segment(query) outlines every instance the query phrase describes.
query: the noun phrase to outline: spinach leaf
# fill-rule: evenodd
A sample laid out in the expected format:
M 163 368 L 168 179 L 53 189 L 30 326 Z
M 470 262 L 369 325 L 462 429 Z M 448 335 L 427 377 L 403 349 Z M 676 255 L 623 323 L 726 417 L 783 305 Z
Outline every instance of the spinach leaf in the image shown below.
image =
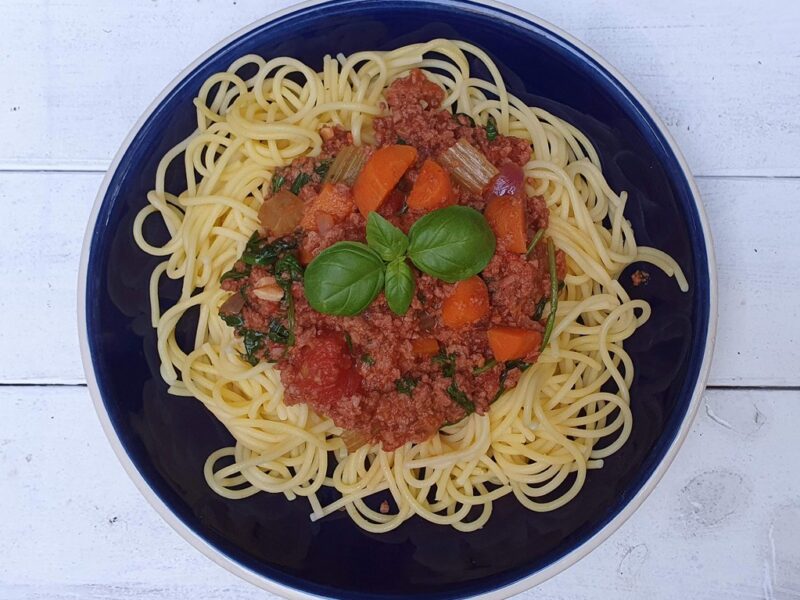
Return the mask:
M 467 414 L 475 413 L 475 408 L 474 404 L 465 393 L 458 386 L 454 378 L 447 389 L 448 396 L 455 402 L 464 409 Z
M 361 357 L 361 361 L 369 366 L 373 366 L 375 364 L 375 360 L 371 355 L 367 354 L 362 354 Z
M 500 397 L 504 392 L 507 378 L 510 371 L 516 368 L 520 370 L 520 372 L 524 372 L 532 365 L 520 359 L 515 360 L 504 362 L 504 367 L 499 379 L 499 388 L 491 402 L 493 403 L 500 398 Z
M 456 356 L 455 353 L 447 354 L 442 347 L 437 355 L 433 356 L 431 360 L 442 365 L 442 374 L 446 377 L 453 377 L 455 374 L 455 360 Z
M 496 244 L 495 236 L 483 215 L 474 209 L 463 206 L 449 206 L 429 213 L 414 223 L 409 232 L 408 256 L 417 268 L 428 274 L 448 282 L 453 282 L 469 278 L 483 270 L 494 255 Z
M 220 313 L 221 318 L 227 325 L 236 329 L 240 328 L 244 326 L 244 317 L 240 314 L 233 314 L 229 315 Z
M 489 115 L 486 126 L 485 127 L 488 141 L 492 141 L 495 140 L 498 134 L 497 124 L 493 115 Z
M 413 297 L 415 287 L 414 274 L 404 259 L 400 258 L 389 263 L 386 268 L 385 279 L 385 294 L 386 300 L 391 310 L 395 313 L 402 316 L 408 311 Z
M 241 271 L 238 271 L 234 268 L 222 274 L 220 278 L 220 282 L 228 280 L 237 280 L 247 278 L 250 274 L 250 266 L 247 264 L 245 270 Z
M 295 249 L 297 245 L 296 239 L 288 237 L 280 238 L 271 243 L 268 243 L 259 237 L 257 230 L 249 240 L 242 255 L 241 259 L 245 264 L 250 265 L 268 266 L 275 264 L 278 259 L 289 250 Z
M 411 396 L 413 390 L 418 383 L 418 379 L 407 375 L 395 381 L 395 387 L 397 391 L 406 395 Z
M 299 262 L 298 258 L 293 254 L 287 253 L 276 261 L 274 267 L 274 276 L 278 284 L 288 293 L 289 288 L 291 288 L 291 283 L 295 281 L 302 281 L 303 277 L 303 269 Z
M 338 242 L 321 252 L 306 268 L 305 277 L 304 293 L 311 307 L 321 313 L 342 316 L 354 316 L 364 311 L 380 292 L 384 284 L 384 264 L 379 255 L 363 243 L 353 242 Z
M 311 180 L 311 176 L 307 173 L 301 172 L 296 177 L 291 186 L 291 191 L 293 194 L 298 195 L 303 186 L 304 186 Z
M 321 179 L 325 178 L 332 163 L 332 160 L 324 160 L 319 163 L 314 169 L 314 171 Z
M 279 344 L 287 345 L 289 342 L 292 335 L 290 331 L 283 325 L 279 319 L 273 318 L 270 322 L 268 328 L 267 337 L 272 341 Z
M 402 231 L 376 212 L 369 212 L 366 228 L 366 236 L 369 247 L 377 253 L 384 261 L 389 262 L 404 256 L 408 246 L 408 239 Z
M 456 365 L 456 353 L 447 354 L 443 347 L 436 356 L 432 357 L 432 361 L 442 365 L 442 374 L 446 377 L 451 377 L 451 382 L 446 391 L 451 399 L 462 407 L 467 414 L 474 412 L 475 408 L 474 404 L 465 393 L 459 388 L 455 379 Z
M 494 368 L 497 364 L 496 359 L 489 359 L 491 360 L 486 360 L 482 366 L 473 368 L 472 375 L 479 375 L 484 373 Z
M 259 363 L 259 358 L 255 355 L 264 348 L 265 336 L 263 333 L 250 329 L 241 330 L 245 351 L 244 359 L 252 365 L 254 366 Z
M 280 190 L 283 185 L 285 181 L 285 176 L 281 175 L 277 175 L 273 177 L 271 184 L 272 192 L 274 193 Z

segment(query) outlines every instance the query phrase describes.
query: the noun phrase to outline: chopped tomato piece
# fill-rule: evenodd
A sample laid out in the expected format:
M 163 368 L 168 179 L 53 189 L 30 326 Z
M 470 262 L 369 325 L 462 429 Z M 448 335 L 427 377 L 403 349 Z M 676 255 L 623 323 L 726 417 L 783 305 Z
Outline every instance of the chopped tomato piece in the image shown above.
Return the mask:
M 362 379 L 355 366 L 354 358 L 350 355 L 344 335 L 338 332 L 329 331 L 319 334 L 312 343 L 300 347 L 292 362 L 296 366 L 294 381 L 300 397 L 323 405 L 336 402 L 342 398 L 351 396 L 361 391 Z

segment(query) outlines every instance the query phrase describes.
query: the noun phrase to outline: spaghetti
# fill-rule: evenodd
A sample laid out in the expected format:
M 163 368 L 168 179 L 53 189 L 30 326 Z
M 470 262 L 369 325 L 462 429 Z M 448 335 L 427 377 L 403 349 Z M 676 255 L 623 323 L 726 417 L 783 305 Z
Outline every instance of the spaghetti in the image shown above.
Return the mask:
M 152 324 L 157 330 L 161 372 L 171 394 L 196 397 L 227 427 L 236 445 L 213 452 L 203 468 L 210 487 L 225 498 L 243 498 L 262 491 L 309 499 L 313 521 L 342 509 L 361 527 L 372 532 L 389 532 L 414 515 L 467 532 L 482 527 L 491 516 L 493 501 L 510 494 L 531 511 L 551 511 L 578 495 L 589 469 L 596 469 L 625 443 L 633 426 L 629 392 L 635 368 L 622 345 L 651 314 L 647 302 L 631 299 L 616 278 L 633 261 L 647 261 L 674 277 L 684 292 L 689 286 L 676 262 L 658 249 L 637 247 L 631 225 L 623 216 L 627 195 L 614 193 L 603 177 L 599 158 L 588 139 L 570 124 L 509 94 L 495 65 L 483 51 L 465 42 L 439 39 L 390 51 L 324 57 L 321 73 L 294 59 L 247 55 L 205 81 L 195 101 L 198 129 L 164 156 L 157 169 L 155 185 L 134 223 L 134 239 L 145 252 L 165 258 L 150 277 Z M 502 395 L 485 415 L 472 414 L 420 443 L 408 443 L 389 453 L 370 443 L 348 452 L 336 423 L 303 404 L 286 406 L 279 372 L 267 361 L 252 365 L 241 358 L 242 341 L 216 315 L 228 295 L 220 286 L 220 276 L 234 265 L 258 225 L 258 210 L 271 189 L 276 170 L 301 157 L 318 155 L 322 148 L 321 127 L 333 125 L 350 131 L 355 145 L 374 141 L 373 120 L 383 114 L 385 88 L 416 67 L 446 91 L 442 108 L 471 116 L 479 124 L 495 123 L 499 133 L 530 141 L 533 156 L 524 168 L 528 195 L 544 197 L 549 213 L 548 235 L 566 256 L 566 274 L 549 343 L 515 387 Z M 188 354 L 178 345 L 175 333 L 181 318 L 190 310 L 199 312 L 193 348 Z M 147 243 L 142 231 L 145 220 L 157 212 L 171 236 L 163 247 Z M 163 276 L 183 282 L 179 301 L 162 312 L 157 294 Z M 182 160 L 188 186 L 179 195 L 166 190 L 166 167 Z M 395 509 L 388 513 L 370 506 L 370 498 L 381 491 L 391 496 Z M 470 76 L 469 59 L 481 61 L 491 76 L 490 82 Z M 336 489 L 340 498 L 323 506 L 317 495 L 324 488 Z M 244 80 L 242 72 L 256 73 Z

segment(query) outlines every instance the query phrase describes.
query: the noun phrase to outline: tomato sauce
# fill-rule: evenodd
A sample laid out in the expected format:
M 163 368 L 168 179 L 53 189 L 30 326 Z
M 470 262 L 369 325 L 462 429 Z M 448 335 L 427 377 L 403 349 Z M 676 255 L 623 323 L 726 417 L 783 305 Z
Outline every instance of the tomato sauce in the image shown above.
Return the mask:
M 222 316 L 244 337 L 250 335 L 250 361 L 271 360 L 280 371 L 287 405 L 305 403 L 343 428 L 358 433 L 389 451 L 408 443 L 424 441 L 446 424 L 457 422 L 471 412 L 484 414 L 502 390 L 514 386 L 523 368 L 538 359 L 538 347 L 515 363 L 495 362 L 486 334 L 491 326 L 524 328 L 541 336 L 545 321 L 536 309 L 551 293 L 546 246 L 542 240 L 530 253 L 511 252 L 501 243 L 489 264 L 479 275 L 489 296 L 488 310 L 475 311 L 476 320 L 444 322 L 443 308 L 457 286 L 416 271 L 416 287 L 409 310 L 402 316 L 391 311 L 382 292 L 364 312 L 351 318 L 321 314 L 308 305 L 300 278 L 283 288 L 269 280 L 269 268 L 255 267 L 247 271 L 241 260 L 234 268 L 235 275 L 223 282 L 224 289 L 241 293 L 246 301 L 238 316 Z M 547 229 L 549 214 L 542 197 L 528 197 L 515 177 L 532 155 L 528 141 L 499 134 L 490 140 L 484 127 L 474 126 L 465 118 L 439 108 L 445 93 L 418 70 L 394 82 L 386 92 L 388 115 L 374 120 L 375 148 L 404 142 L 417 148 L 417 159 L 377 211 L 405 232 L 423 213 L 407 209 L 406 201 L 425 159 L 434 158 L 464 137 L 501 171 L 494 193 L 513 193 L 524 204 L 526 244 L 541 229 Z M 299 229 L 290 237 L 301 263 L 307 264 L 324 249 L 341 240 L 365 241 L 365 219 L 353 204 L 349 213 L 318 221 L 323 227 Z M 308 208 L 322 189 L 322 166 L 353 140 L 348 132 L 331 127 L 324 132 L 323 150 L 317 158 L 302 158 L 275 174 L 289 185 L 304 173 L 308 180 L 298 194 Z M 484 211 L 488 199 L 457 187 L 455 202 Z M 288 305 L 293 311 L 290 342 L 280 344 L 288 332 L 273 324 L 277 314 L 286 322 Z M 292 296 L 278 303 L 270 299 L 277 286 Z M 562 279 L 566 270 L 563 253 L 557 252 L 557 275 Z

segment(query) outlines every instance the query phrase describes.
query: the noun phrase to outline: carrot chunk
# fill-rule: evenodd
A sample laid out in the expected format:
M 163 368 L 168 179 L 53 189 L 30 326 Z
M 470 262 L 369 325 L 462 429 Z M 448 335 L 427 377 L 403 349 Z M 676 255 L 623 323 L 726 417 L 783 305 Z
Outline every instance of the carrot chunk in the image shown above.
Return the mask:
M 445 325 L 451 328 L 458 328 L 478 321 L 489 312 L 490 305 L 488 289 L 483 280 L 476 275 L 468 279 L 460 281 L 456 284 L 451 295 L 444 300 L 442 307 L 442 319 Z
M 353 189 L 354 198 L 356 205 L 365 218 L 369 212 L 377 210 L 400 180 L 409 167 L 414 163 L 417 157 L 417 152 L 415 148 L 405 145 L 392 145 L 377 150 L 369 159 L 356 180 Z
M 507 361 L 522 358 L 540 346 L 543 337 L 539 331 L 515 327 L 508 327 L 496 326 L 489 329 L 487 333 L 489 344 L 495 358 L 499 361 Z
M 412 350 L 415 355 L 421 357 L 427 357 L 436 355 L 439 350 L 439 343 L 435 338 L 429 337 L 419 338 L 412 340 Z
M 490 200 L 485 211 L 484 215 L 495 234 L 499 245 L 510 252 L 523 253 L 527 250 L 526 229 L 527 229 L 525 212 L 522 199 L 515 196 L 496 196 Z
M 445 207 L 453 203 L 455 198 L 453 189 L 448 172 L 434 160 L 427 159 L 423 164 L 409 196 L 407 200 L 408 207 L 413 210 L 422 211 L 429 211 Z

